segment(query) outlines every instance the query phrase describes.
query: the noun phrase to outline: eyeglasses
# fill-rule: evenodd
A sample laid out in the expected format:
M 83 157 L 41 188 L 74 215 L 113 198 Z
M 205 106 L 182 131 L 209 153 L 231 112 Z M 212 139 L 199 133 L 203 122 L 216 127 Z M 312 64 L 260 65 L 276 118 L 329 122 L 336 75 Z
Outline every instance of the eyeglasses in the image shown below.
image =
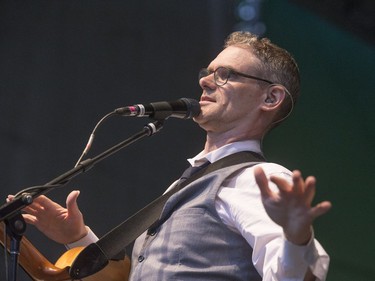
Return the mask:
M 214 73 L 214 81 L 217 86 L 221 86 L 225 85 L 232 74 L 233 74 L 244 77 L 249 78 L 256 80 L 265 82 L 270 84 L 274 84 L 274 83 L 268 80 L 261 78 L 242 73 L 226 67 L 218 67 L 217 69 L 213 71 L 206 68 L 201 69 L 198 76 L 199 80 L 202 78 Z

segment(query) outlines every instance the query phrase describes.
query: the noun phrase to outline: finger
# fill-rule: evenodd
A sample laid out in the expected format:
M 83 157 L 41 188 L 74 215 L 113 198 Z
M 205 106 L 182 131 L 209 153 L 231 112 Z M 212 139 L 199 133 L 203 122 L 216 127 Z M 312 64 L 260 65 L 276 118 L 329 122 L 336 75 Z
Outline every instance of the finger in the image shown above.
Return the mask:
M 58 207 L 59 205 L 47 197 L 43 195 L 41 195 L 34 199 L 34 201 L 32 205 L 37 206 L 42 209 L 55 209 L 57 204 Z
M 34 225 L 38 224 L 37 223 L 37 220 L 35 216 L 28 214 L 24 214 L 22 215 L 26 222 L 27 223 Z
M 271 176 L 270 179 L 271 181 L 277 185 L 278 189 L 282 192 L 289 192 L 291 190 L 291 186 L 289 182 L 285 179 L 280 177 L 275 176 Z
M 332 206 L 331 202 L 327 201 L 325 201 L 318 204 L 310 210 L 311 214 L 313 218 L 314 219 L 315 219 L 320 216 L 326 213 L 330 210 Z
M 293 190 L 300 194 L 302 194 L 304 192 L 305 188 L 305 183 L 302 176 L 301 172 L 297 170 L 294 170 L 293 173 Z
M 309 176 L 310 177 L 306 178 L 305 185 L 305 199 L 307 204 L 310 205 L 311 205 L 312 202 L 316 192 L 316 181 L 315 177 Z
M 29 210 L 31 207 L 35 211 L 39 209 L 44 209 L 43 205 L 46 205 L 45 201 L 49 200 L 48 198 L 42 195 L 43 196 L 41 196 L 34 198 L 33 199 L 32 203 L 24 208 L 25 210 Z M 13 200 L 14 200 L 15 196 L 13 195 L 8 195 L 6 201 L 9 202 Z
M 24 208 L 21 210 L 27 213 L 35 216 L 39 213 L 38 209 L 36 209 L 31 206 L 28 206 Z
M 256 182 L 260 190 L 262 196 L 264 197 L 268 197 L 272 196 L 272 192 L 269 187 L 268 182 L 268 180 L 262 168 L 260 167 L 255 167 L 254 170 L 254 174 Z

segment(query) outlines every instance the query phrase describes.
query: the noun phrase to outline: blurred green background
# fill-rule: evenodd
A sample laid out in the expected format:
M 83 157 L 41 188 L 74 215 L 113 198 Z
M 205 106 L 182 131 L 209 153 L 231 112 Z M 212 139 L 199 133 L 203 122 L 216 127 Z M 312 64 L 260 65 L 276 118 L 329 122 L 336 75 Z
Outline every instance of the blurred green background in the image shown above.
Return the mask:
M 317 202 L 321 200 L 329 200 L 334 204 L 330 213 L 316 221 L 316 234 L 331 256 L 331 264 L 328 280 L 338 281 L 347 280 L 374 280 L 375 244 L 373 231 L 375 227 L 375 198 L 373 173 L 375 156 L 375 113 L 373 109 L 375 93 L 371 86 L 375 80 L 375 47 L 355 35 L 347 32 L 307 10 L 284 1 L 266 1 L 264 17 L 268 27 L 268 36 L 292 52 L 299 63 L 302 79 L 302 94 L 293 116 L 284 127 L 275 130 L 266 143 L 265 150 L 270 158 L 280 161 L 287 159 L 286 165 L 292 168 L 299 168 L 305 175 L 314 174 L 318 180 Z

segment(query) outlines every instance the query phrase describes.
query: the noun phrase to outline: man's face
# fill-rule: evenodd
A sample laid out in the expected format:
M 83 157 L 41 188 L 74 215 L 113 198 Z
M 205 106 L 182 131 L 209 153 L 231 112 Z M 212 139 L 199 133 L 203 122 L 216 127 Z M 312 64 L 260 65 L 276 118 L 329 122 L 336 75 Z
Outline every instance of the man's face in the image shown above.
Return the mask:
M 201 114 L 194 119 L 202 128 L 209 132 L 222 133 L 226 131 L 241 130 L 251 130 L 251 126 L 256 126 L 257 120 L 261 112 L 260 107 L 265 98 L 264 87 L 255 80 L 235 75 L 231 75 L 225 85 L 221 86 L 216 85 L 214 79 L 214 73 L 200 79 L 199 83 L 203 90 L 200 101 L 201 109 Z M 227 67 L 236 71 L 255 76 L 259 75 L 256 71 L 255 65 L 259 65 L 259 60 L 252 54 L 250 50 L 234 46 L 232 46 L 225 49 L 211 62 L 207 68 L 212 71 L 216 70 L 219 67 Z

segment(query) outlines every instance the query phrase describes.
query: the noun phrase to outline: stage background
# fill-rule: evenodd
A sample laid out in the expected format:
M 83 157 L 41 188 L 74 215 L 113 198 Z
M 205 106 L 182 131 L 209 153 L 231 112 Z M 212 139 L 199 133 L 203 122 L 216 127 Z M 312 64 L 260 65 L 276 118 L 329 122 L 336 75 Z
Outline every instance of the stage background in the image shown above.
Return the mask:
M 243 24 L 235 12 L 240 1 L 211 0 L 103 1 L 47 1 L 36 0 L 32 1 L 0 1 L 0 199 L 27 187 L 44 184 L 72 168 L 80 155 L 92 130 L 101 117 L 121 106 L 187 97 L 199 99 L 201 92 L 197 82 L 197 71 L 208 64 L 220 50 L 225 36 Z M 266 25 L 265 35 L 292 53 L 299 63 L 302 79 L 302 95 L 290 119 L 270 134 L 263 146 L 268 160 L 280 163 L 291 169 L 301 169 L 304 175 L 314 174 L 318 180 L 316 201 L 331 200 L 334 208 L 315 223 L 315 234 L 332 257 L 328 281 L 371 281 L 374 275 L 374 181 L 373 176 L 375 113 L 372 109 L 375 95 L 372 85 L 375 80 L 375 50 L 372 44 L 324 19 L 304 8 L 285 0 L 262 1 L 260 20 Z M 163 192 L 187 165 L 185 159 L 200 152 L 204 141 L 204 132 L 190 120 L 171 119 L 157 135 L 141 140 L 102 162 L 64 187 L 50 192 L 49 196 L 63 204 L 68 193 L 74 189 L 81 189 L 79 203 L 87 223 L 100 237 Z M 150 121 L 146 118 L 113 117 L 105 122 L 100 128 L 89 156 L 93 157 L 99 153 L 138 132 Z M 64 248 L 52 242 L 29 225 L 26 235 L 52 263 L 64 252 Z M 4 254 L 0 253 L 0 280 L 5 280 Z M 21 270 L 19 280 L 30 280 Z

